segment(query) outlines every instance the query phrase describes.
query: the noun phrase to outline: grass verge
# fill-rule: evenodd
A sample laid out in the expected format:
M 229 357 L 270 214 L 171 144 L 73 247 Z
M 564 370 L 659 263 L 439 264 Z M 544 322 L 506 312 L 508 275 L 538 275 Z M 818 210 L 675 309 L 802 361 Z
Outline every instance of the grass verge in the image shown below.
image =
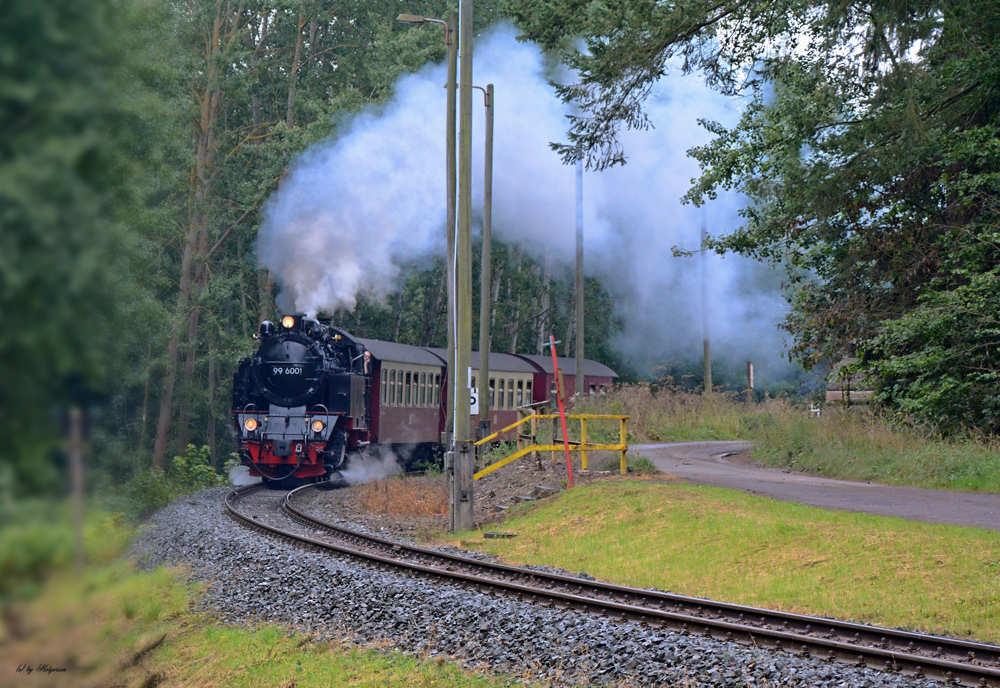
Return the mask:
M 752 605 L 1000 642 L 1000 590 L 995 583 L 1000 569 L 1000 533 L 976 529 L 910 522 L 899 519 L 827 510 L 779 502 L 730 490 L 631 480 L 582 486 L 531 508 L 506 523 L 505 529 L 520 533 L 511 540 L 484 540 L 471 533 L 458 534 L 463 542 L 517 564 L 544 564 L 587 573 L 609 581 Z
M 461 686 L 496 688 L 522 684 L 513 676 L 476 675 L 444 660 L 424 660 L 389 651 L 359 649 L 340 642 L 323 642 L 272 624 L 255 627 L 221 627 L 193 609 L 200 588 L 185 583 L 183 572 L 161 568 L 151 572 L 137 572 L 126 562 L 120 561 L 88 573 L 80 579 L 64 574 L 53 576 L 41 595 L 31 601 L 4 607 L 4 623 L 0 625 L 0 685 L 63 688 L 151 687 L 224 688 L 402 687 Z

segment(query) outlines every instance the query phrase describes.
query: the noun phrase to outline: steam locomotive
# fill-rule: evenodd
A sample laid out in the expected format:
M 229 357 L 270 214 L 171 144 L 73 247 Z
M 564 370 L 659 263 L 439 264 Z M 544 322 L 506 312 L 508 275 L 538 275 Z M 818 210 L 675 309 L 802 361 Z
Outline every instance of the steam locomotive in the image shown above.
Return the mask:
M 241 359 L 234 374 L 232 413 L 238 435 L 241 461 L 266 483 L 282 487 L 330 478 L 344 465 L 347 451 L 368 445 L 370 418 L 369 396 L 371 359 L 364 346 L 344 331 L 302 315 L 285 315 L 278 325 L 266 320 L 259 327 L 259 346 L 253 355 Z
M 259 326 L 257 351 L 240 360 L 234 375 L 232 415 L 239 443 L 241 462 L 270 486 L 284 488 L 338 477 L 354 456 L 363 460 L 367 446 L 382 446 L 411 462 L 420 462 L 440 451 L 440 436 L 446 424 L 447 354 L 443 349 L 354 337 L 328 323 L 302 315 L 285 315 L 277 325 L 267 320 Z M 551 356 L 520 355 L 492 352 L 489 363 L 490 373 L 482 391 L 489 395 L 489 420 L 492 428 L 504 428 L 518 419 L 518 408 L 550 400 L 557 384 Z M 584 362 L 584 393 L 602 393 L 618 377 L 612 369 L 589 359 Z M 574 396 L 575 359 L 563 358 L 558 362 L 565 396 Z M 471 352 L 470 385 L 476 389 L 479 370 L 478 352 Z

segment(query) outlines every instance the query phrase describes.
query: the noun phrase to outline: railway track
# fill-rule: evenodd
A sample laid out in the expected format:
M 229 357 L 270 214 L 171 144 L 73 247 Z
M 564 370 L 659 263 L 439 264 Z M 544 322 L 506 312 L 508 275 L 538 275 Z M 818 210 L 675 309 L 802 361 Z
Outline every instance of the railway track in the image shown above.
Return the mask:
M 296 496 L 315 486 L 308 486 L 286 493 L 274 493 L 255 485 L 238 488 L 226 495 L 225 506 L 232 517 L 245 524 L 304 545 L 357 557 L 385 566 L 407 570 L 494 592 L 501 590 L 537 603 L 640 621 L 654 627 L 667 628 L 791 652 L 936 679 L 956 685 L 1000 687 L 1000 646 L 743 606 L 572 577 L 494 563 L 393 541 L 324 522 L 295 507 Z

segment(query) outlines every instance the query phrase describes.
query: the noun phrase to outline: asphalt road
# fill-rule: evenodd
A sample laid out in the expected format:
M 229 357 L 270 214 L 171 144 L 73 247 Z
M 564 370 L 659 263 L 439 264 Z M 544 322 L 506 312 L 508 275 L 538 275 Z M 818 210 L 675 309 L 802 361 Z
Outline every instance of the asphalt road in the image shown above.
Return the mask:
M 712 485 L 741 490 L 782 501 L 794 502 L 825 508 L 892 516 L 918 521 L 977 527 L 1000 531 L 1000 494 L 943 491 L 844 481 L 808 475 L 785 469 L 766 467 L 746 460 L 745 456 L 738 460 L 727 458 L 728 454 L 738 453 L 750 447 L 745 442 L 684 442 L 631 446 L 633 450 L 647 457 L 662 471 L 679 477 L 692 484 Z

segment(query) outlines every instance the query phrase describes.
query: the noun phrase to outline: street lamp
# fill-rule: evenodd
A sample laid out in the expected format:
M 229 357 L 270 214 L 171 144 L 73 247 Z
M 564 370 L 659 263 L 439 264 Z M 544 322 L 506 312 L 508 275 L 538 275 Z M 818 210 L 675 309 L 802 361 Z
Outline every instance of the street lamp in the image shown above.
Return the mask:
M 398 15 L 398 22 L 410 24 L 437 23 L 445 26 L 449 53 L 448 78 L 447 164 L 448 176 L 448 290 L 449 294 L 448 379 L 446 439 L 446 471 L 449 475 L 451 499 L 450 528 L 452 532 L 473 528 L 473 474 L 472 433 L 470 427 L 470 395 L 468 375 L 471 355 L 471 266 L 470 235 L 471 213 L 471 90 L 472 68 L 472 0 L 461 0 L 460 30 L 459 35 L 462 44 L 460 145 L 456 151 L 455 130 L 457 47 L 451 37 L 452 30 L 460 22 L 454 11 L 447 22 L 409 14 Z M 461 163 L 456 175 L 456 152 L 460 153 Z M 456 179 L 458 189 L 456 214 Z
M 447 392 L 445 436 L 442 443 L 450 449 L 454 420 L 454 405 L 457 376 L 455 365 L 455 249 L 457 179 L 456 160 L 456 136 L 457 44 L 452 35 L 458 22 L 457 13 L 451 12 L 447 21 L 410 14 L 400 14 L 397 18 L 398 22 L 410 25 L 430 23 L 442 25 L 445 29 L 445 38 L 448 49 L 447 103 L 446 134 L 446 173 L 447 177 L 446 202 L 446 235 L 447 257 L 446 262 L 447 302 Z
M 459 81 L 460 121 L 459 125 L 458 230 L 456 241 L 456 291 L 457 313 L 455 366 L 457 375 L 454 414 L 454 490 L 452 494 L 452 531 L 469 530 L 474 526 L 473 499 L 474 478 L 473 437 L 470 420 L 470 395 L 468 374 L 471 361 L 471 154 L 472 123 L 471 116 L 472 99 L 473 23 L 473 0 L 460 0 L 461 77 Z

